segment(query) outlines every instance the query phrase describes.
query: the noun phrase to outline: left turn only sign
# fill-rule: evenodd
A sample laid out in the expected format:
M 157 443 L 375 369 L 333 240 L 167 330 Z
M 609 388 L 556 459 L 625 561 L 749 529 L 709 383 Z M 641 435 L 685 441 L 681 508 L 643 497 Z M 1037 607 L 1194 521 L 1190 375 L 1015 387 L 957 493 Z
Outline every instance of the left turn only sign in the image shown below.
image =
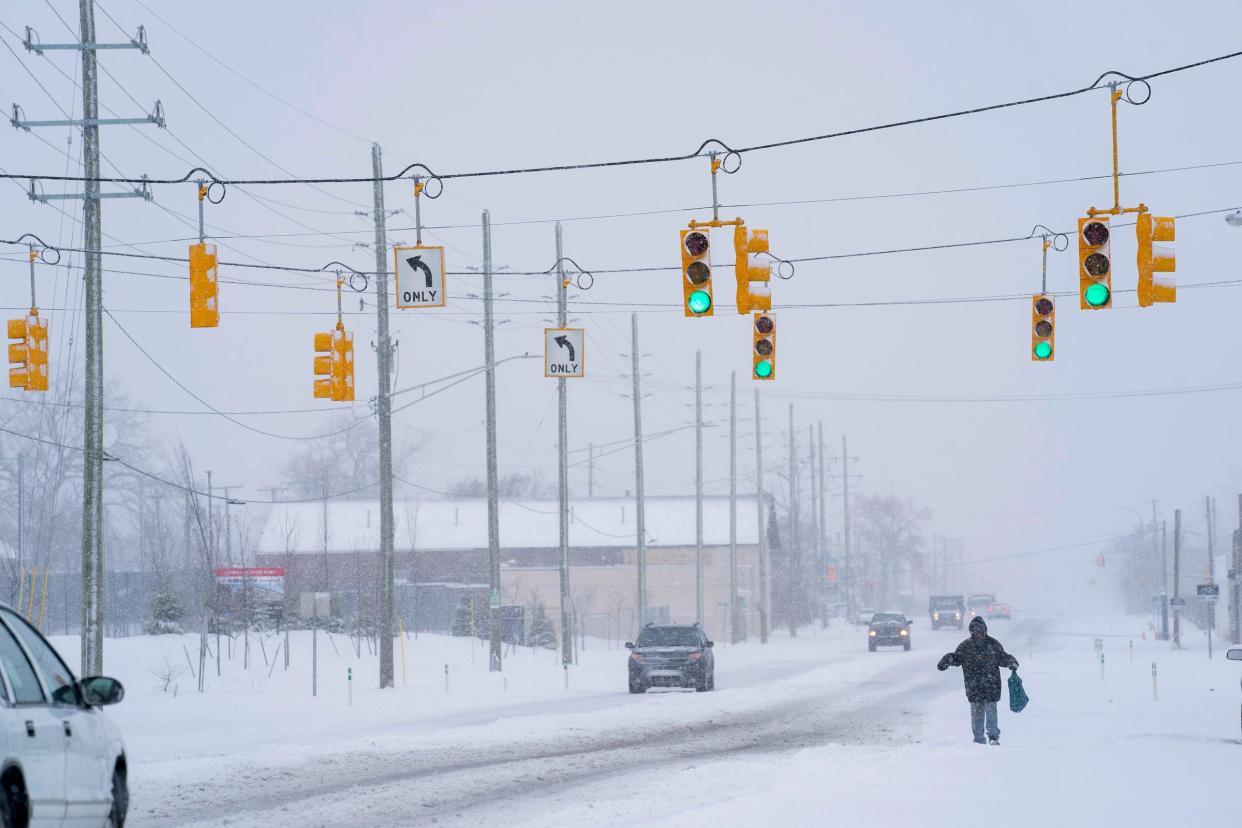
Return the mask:
M 442 307 L 446 305 L 445 288 L 445 251 L 443 246 L 419 246 L 401 247 L 394 247 L 395 268 L 396 307 L 400 309 Z
M 584 349 L 585 331 L 580 328 L 546 328 L 545 333 L 545 377 L 568 378 L 581 378 L 585 376 Z

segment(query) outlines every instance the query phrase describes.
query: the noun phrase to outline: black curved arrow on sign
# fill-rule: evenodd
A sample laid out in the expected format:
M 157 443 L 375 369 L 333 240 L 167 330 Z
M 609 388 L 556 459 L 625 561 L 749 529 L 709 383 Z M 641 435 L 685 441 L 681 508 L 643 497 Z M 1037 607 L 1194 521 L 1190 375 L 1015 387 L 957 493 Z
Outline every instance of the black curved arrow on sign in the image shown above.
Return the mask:
M 421 255 L 417 255 L 407 259 L 407 264 L 412 268 L 416 270 L 422 270 L 425 275 L 425 286 L 429 288 L 433 287 L 433 275 L 428 265 L 421 260 Z
M 560 346 L 568 350 L 569 354 L 569 362 L 576 362 L 576 353 L 574 347 L 569 341 L 567 336 L 563 335 L 554 338 L 554 342 Z

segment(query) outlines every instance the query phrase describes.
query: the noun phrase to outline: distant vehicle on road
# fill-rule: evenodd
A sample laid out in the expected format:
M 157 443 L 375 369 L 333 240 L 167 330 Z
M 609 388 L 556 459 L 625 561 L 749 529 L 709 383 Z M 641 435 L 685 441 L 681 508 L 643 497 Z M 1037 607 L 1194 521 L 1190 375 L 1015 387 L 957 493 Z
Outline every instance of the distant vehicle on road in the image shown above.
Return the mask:
M 954 627 L 961 630 L 965 625 L 966 607 L 963 595 L 940 595 L 929 597 L 929 611 L 932 629 L 939 629 L 943 627 Z
M 902 613 L 894 612 L 879 612 L 874 614 L 869 624 L 868 635 L 868 648 L 870 652 L 875 652 L 878 646 L 902 646 L 905 651 L 911 650 L 910 627 L 912 621 Z
M 98 708 L 119 702 L 125 694 L 119 681 L 98 675 L 78 681 L 54 649 L 38 631 L 7 606 L 0 604 L 0 779 L 0 826 L 53 826 L 68 825 L 123 826 L 128 809 L 127 764 L 119 730 Z
M 981 594 L 973 594 L 968 597 L 966 604 L 969 617 L 986 616 L 987 608 L 997 601 L 994 594 Z
M 626 642 L 625 647 L 632 651 L 628 660 L 629 693 L 644 693 L 651 687 L 673 687 L 692 688 L 699 692 L 714 690 L 714 667 L 713 642 L 708 639 L 698 624 L 688 625 L 663 625 L 647 624 L 640 633 L 637 642 Z
M 1011 616 L 1011 611 L 1009 605 L 1004 603 L 994 602 L 988 606 L 985 612 L 987 618 L 996 618 L 1009 620 Z
M 870 624 L 872 618 L 875 614 L 876 610 L 872 608 L 862 608 L 857 611 L 854 619 L 854 623 L 861 626 L 865 626 Z

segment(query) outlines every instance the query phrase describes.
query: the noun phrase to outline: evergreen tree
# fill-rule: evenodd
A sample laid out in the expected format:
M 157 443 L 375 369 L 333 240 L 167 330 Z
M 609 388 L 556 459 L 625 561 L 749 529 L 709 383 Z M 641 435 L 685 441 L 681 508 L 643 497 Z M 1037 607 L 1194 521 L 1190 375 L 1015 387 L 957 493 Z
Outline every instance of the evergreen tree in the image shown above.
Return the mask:
M 542 601 L 536 601 L 532 608 L 530 625 L 526 643 L 533 647 L 541 647 L 549 649 L 557 649 L 557 635 Z
M 185 614 L 170 578 L 166 575 L 161 575 L 155 585 L 149 609 L 150 617 L 144 625 L 144 632 L 149 635 L 178 634 L 183 631 L 180 623 Z

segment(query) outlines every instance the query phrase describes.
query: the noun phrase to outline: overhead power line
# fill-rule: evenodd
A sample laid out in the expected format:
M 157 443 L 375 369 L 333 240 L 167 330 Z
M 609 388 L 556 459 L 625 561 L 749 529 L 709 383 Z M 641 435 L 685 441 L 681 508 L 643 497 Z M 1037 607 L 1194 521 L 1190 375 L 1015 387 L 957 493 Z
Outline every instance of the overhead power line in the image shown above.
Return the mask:
M 427 165 L 416 162 L 389 176 L 349 177 L 336 176 L 253 179 L 214 179 L 225 185 L 293 185 L 373 183 L 377 181 L 394 181 L 417 174 L 424 178 L 445 180 L 634 166 L 692 160 L 711 152 L 737 157 L 739 165 L 743 154 L 818 142 L 944 120 L 1073 97 L 1109 86 L 1107 78 L 1114 77 L 1129 83 L 1145 83 L 1153 79 L 1237 58 L 1242 55 L 1242 50 L 1135 76 L 1113 70 L 1104 72 L 1088 86 L 1044 95 L 827 133 L 769 142 L 736 148 L 714 138 L 706 139 L 691 153 L 627 159 L 498 169 L 435 173 Z M 203 170 L 194 169 L 179 178 L 139 179 L 101 177 L 95 180 L 104 183 L 126 183 L 171 184 L 186 183 Z M 72 177 L 38 174 L 5 174 L 4 177 L 31 179 L 85 181 L 83 177 Z

